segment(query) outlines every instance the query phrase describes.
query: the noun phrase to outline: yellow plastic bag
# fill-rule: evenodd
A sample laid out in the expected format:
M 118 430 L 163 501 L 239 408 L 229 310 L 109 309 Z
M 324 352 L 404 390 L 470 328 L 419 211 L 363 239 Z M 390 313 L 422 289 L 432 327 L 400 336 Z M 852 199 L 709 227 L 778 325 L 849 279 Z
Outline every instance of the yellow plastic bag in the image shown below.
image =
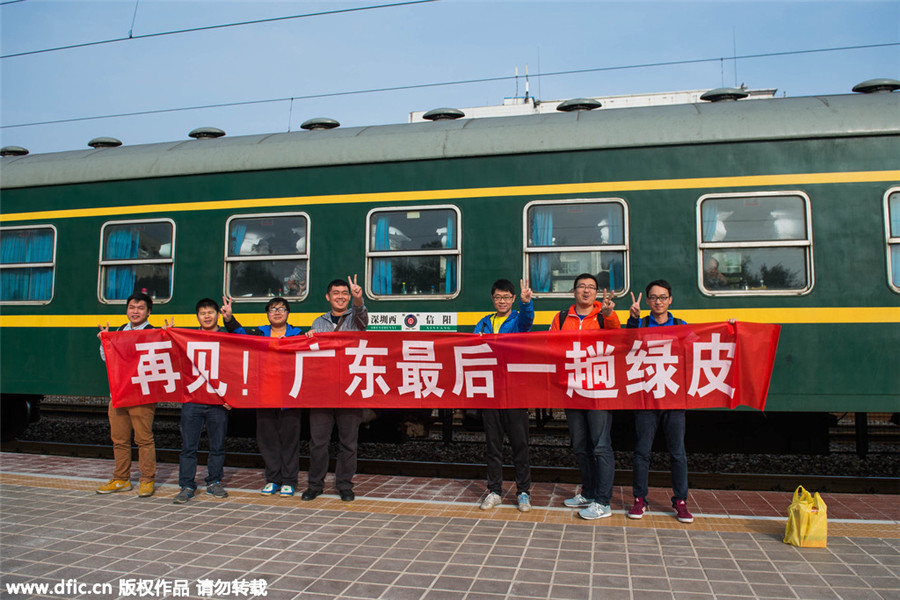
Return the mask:
M 793 500 L 788 509 L 788 518 L 784 540 L 784 543 L 802 547 L 815 547 L 822 548 L 826 547 L 827 537 L 827 507 L 818 492 L 812 495 L 800 485 L 794 492 Z

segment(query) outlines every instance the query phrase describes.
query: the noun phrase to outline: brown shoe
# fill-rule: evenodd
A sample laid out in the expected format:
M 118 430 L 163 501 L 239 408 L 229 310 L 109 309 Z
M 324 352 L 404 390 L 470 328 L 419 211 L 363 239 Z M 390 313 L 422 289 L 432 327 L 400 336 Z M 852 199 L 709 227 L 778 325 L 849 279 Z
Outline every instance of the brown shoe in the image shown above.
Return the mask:
M 108 494 L 118 492 L 130 491 L 132 488 L 130 481 L 116 479 L 112 479 L 105 484 L 96 489 L 96 493 L 101 494 Z
M 138 497 L 151 497 L 154 493 L 154 482 L 152 481 L 140 483 Z

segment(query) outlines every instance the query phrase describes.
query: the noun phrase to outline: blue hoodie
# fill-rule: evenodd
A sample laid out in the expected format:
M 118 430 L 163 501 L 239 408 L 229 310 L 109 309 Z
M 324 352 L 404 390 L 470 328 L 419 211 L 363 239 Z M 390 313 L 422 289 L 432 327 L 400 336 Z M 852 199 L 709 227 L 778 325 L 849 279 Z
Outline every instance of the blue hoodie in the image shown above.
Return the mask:
M 512 310 L 500 327 L 499 333 L 507 333 L 530 332 L 534 319 L 534 313 L 533 300 L 526 303 L 520 303 L 521 312 Z M 474 333 L 493 333 L 493 327 L 490 319 L 497 313 L 491 313 L 482 318 L 475 327 Z

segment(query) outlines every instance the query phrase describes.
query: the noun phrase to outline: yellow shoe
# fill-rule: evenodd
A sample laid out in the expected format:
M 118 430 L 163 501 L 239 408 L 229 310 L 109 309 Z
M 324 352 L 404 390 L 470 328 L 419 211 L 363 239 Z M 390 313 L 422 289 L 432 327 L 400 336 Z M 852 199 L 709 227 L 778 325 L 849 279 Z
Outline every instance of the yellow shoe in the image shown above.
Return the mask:
M 151 497 L 154 493 L 154 484 L 153 480 L 152 481 L 140 483 L 138 497 Z
M 111 479 L 110 481 L 100 487 L 95 491 L 99 494 L 106 494 L 124 491 L 130 491 L 132 488 L 130 481 L 115 479 Z

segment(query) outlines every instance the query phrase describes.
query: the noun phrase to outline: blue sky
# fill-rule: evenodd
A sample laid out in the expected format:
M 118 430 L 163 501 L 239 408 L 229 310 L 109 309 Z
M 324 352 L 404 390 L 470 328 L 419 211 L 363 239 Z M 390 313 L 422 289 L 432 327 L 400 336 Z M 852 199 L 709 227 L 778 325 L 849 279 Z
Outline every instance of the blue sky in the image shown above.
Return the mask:
M 183 139 L 198 126 L 214 126 L 236 135 L 296 130 L 309 117 L 328 116 L 348 126 L 406 122 L 410 111 L 446 106 L 497 104 L 517 91 L 512 80 L 338 96 L 21 127 L 11 125 L 192 106 L 317 95 L 380 88 L 510 76 L 529 67 L 533 97 L 549 100 L 575 97 L 713 88 L 743 83 L 753 88 L 774 87 L 787 96 L 846 93 L 858 82 L 879 76 L 900 79 L 900 46 L 734 60 L 733 56 L 900 42 L 900 1 L 804 1 L 608 2 L 440 0 L 433 2 L 155 37 L 0 59 L 0 144 L 25 146 L 34 153 L 86 148 L 87 141 L 98 136 L 114 136 L 129 145 Z M 76 0 L 0 0 L 0 50 L 4 55 L 74 44 L 220 24 L 375 5 L 379 2 L 234 1 Z M 543 76 L 539 74 L 707 58 L 725 59 L 696 64 L 606 70 L 574 75 Z

